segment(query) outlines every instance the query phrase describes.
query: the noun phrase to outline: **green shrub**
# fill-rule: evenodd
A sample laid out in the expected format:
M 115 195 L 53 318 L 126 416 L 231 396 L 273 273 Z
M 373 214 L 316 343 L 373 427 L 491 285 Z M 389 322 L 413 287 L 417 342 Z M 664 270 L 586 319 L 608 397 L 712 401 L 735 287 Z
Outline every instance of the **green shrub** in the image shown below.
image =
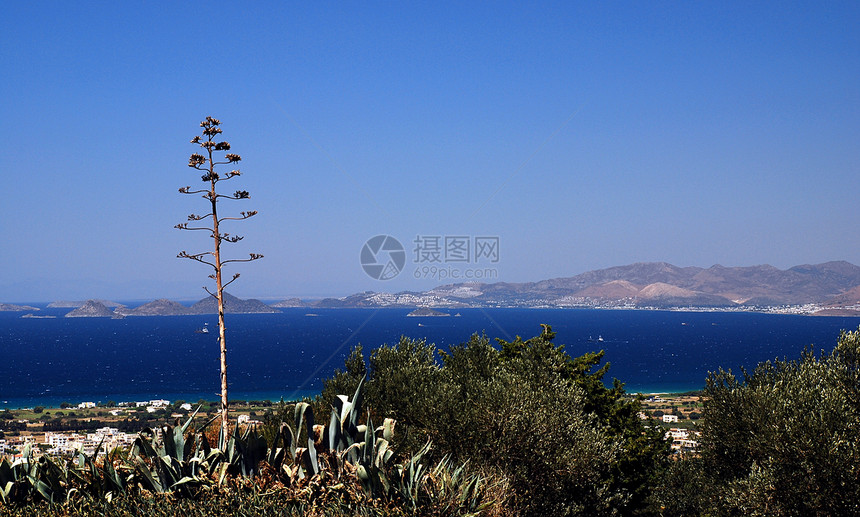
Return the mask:
M 669 477 L 664 484 L 660 504 L 667 508 L 667 514 L 686 515 L 688 508 L 677 506 L 684 496 L 698 494 L 694 505 L 704 514 L 749 515 L 860 515 L 860 397 L 860 332 L 842 333 L 833 352 L 816 357 L 810 349 L 804 352 L 799 360 L 779 360 L 762 363 L 751 374 L 743 371 L 741 377 L 722 369 L 708 376 L 702 420 L 701 461 L 683 464 L 684 476 Z
M 432 344 L 403 337 L 395 346 L 386 345 L 374 350 L 367 362 L 366 404 L 376 413 L 393 415 L 408 429 L 407 448 L 429 438 L 439 453 L 504 475 L 510 484 L 507 503 L 523 514 L 604 514 L 634 511 L 645 508 L 649 483 L 664 466 L 669 449 L 660 432 L 647 430 L 638 417 L 639 401 L 626 399 L 620 382 L 607 389 L 601 380 L 609 365 L 593 370 L 602 360 L 602 352 L 573 359 L 552 343 L 554 332 L 546 325 L 541 335 L 528 340 L 500 341 L 498 350 L 485 336 L 474 335 L 468 342 L 450 348 L 448 353 L 439 353 Z M 324 385 L 323 400 L 330 403 L 330 394 L 356 384 L 365 364 L 360 348 L 351 352 L 346 371 L 340 371 Z

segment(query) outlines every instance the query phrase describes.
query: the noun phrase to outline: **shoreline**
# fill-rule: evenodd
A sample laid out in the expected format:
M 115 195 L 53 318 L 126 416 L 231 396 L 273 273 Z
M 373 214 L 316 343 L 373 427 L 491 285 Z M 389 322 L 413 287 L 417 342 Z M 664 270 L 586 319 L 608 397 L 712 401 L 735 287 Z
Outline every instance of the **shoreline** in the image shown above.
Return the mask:
M 576 305 L 550 304 L 520 304 L 514 303 L 458 306 L 437 305 L 431 308 L 423 305 L 396 304 L 372 306 L 356 306 L 322 307 L 309 304 L 292 307 L 273 307 L 275 312 L 242 312 L 228 313 L 232 315 L 276 314 L 288 311 L 331 310 L 350 310 L 354 309 L 369 310 L 402 310 L 415 312 L 421 310 L 441 311 L 446 310 L 522 309 L 531 310 L 594 310 L 617 311 L 652 311 L 702 313 L 735 313 L 853 318 L 860 318 L 860 309 L 857 305 L 845 306 L 831 306 L 815 303 L 778 305 L 722 306 L 684 306 L 678 305 L 658 306 L 600 303 Z M 51 306 L 52 302 L 29 302 L 25 304 L 19 302 L 15 304 L 31 308 L 22 310 L 0 310 L 0 314 L 8 314 L 23 318 L 44 319 L 62 318 L 75 308 L 62 306 Z M 216 313 L 183 313 L 181 314 L 135 314 L 122 317 L 146 318 L 157 317 L 208 317 Z M 117 302 L 132 310 L 142 305 L 139 300 L 127 301 Z M 407 316 L 432 317 L 454 315 L 442 312 L 438 314 L 407 314 Z M 109 319 L 109 316 L 94 317 Z
M 37 406 L 42 406 L 48 409 L 60 409 L 60 404 L 69 403 L 76 409 L 79 404 L 86 402 L 102 404 L 112 401 L 116 403 L 132 403 L 140 401 L 162 400 L 169 400 L 171 404 L 178 400 L 182 400 L 193 404 L 202 399 L 208 402 L 216 402 L 220 400 L 220 395 L 214 393 L 184 392 L 166 392 L 160 393 L 131 393 L 107 396 L 83 395 L 71 395 L 67 396 L 53 395 L 45 395 L 26 397 L 10 397 L 0 399 L 0 411 L 7 409 L 12 410 L 32 409 Z M 273 403 L 279 402 L 282 397 L 284 401 L 295 401 L 307 397 L 312 397 L 320 394 L 320 390 L 309 390 L 305 389 L 280 392 L 270 391 L 253 391 L 237 392 L 230 397 L 231 401 L 239 400 L 246 401 L 269 401 Z
M 67 396 L 53 395 L 45 395 L 26 397 L 11 397 L 0 399 L 0 411 L 7 409 L 12 410 L 20 410 L 31 409 L 37 406 L 42 406 L 49 410 L 60 409 L 60 404 L 67 403 L 74 408 L 85 402 L 92 402 L 96 404 L 105 404 L 111 400 L 117 404 L 142 401 L 161 400 L 168 400 L 172 403 L 178 400 L 194 404 L 199 401 L 216 402 L 220 400 L 220 395 L 213 393 L 185 392 L 166 392 L 162 393 L 135 393 L 106 396 L 71 395 Z M 237 392 L 230 397 L 230 401 L 267 401 L 276 403 L 283 399 L 285 403 L 318 396 L 322 391 L 305 389 L 280 392 L 274 391 L 253 391 Z M 701 391 L 705 385 L 697 388 L 683 387 L 679 386 L 662 388 L 653 386 L 642 386 L 632 389 L 625 386 L 626 395 L 635 395 L 640 394 L 644 396 L 673 395 Z M 611 384 L 606 385 L 611 388 Z

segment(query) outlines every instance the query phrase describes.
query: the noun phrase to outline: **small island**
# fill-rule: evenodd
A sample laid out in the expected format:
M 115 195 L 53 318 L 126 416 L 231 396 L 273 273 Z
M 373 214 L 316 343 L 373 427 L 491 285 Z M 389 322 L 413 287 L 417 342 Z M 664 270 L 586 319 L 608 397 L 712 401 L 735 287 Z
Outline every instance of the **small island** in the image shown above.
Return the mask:
M 64 316 L 67 318 L 96 317 L 112 317 L 116 314 L 98 300 L 88 300 L 81 306 L 71 311 Z
M 0 311 L 7 312 L 36 311 L 40 310 L 39 308 L 26 305 L 19 305 L 4 303 L 0 303 Z
M 443 317 L 450 316 L 450 313 L 440 311 L 430 308 L 423 307 L 414 310 L 407 314 L 408 317 Z

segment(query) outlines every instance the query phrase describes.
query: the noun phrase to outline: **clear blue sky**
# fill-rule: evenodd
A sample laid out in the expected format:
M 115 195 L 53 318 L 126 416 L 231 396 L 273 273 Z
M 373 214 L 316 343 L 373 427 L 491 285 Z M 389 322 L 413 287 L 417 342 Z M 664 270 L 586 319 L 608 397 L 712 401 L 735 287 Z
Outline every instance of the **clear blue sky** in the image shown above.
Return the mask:
M 199 184 L 199 175 L 185 165 L 200 121 L 209 114 L 222 120 L 225 138 L 243 158 L 237 186 L 251 191 L 252 199 L 222 209 L 257 209 L 261 214 L 230 229 L 245 236 L 235 253 L 262 252 L 264 260 L 233 269 L 243 274 L 231 292 L 241 296 L 275 298 L 426 289 L 444 282 L 414 279 L 413 240 L 417 236 L 499 236 L 500 255 L 495 267 L 500 281 L 533 281 L 639 261 L 664 261 L 683 266 L 772 264 L 780 268 L 839 259 L 859 263 L 860 125 L 860 2 L 500 3 L 321 3 L 253 2 L 240 7 L 212 2 L 179 8 L 168 2 L 41 3 L 7 2 L 0 20 L 0 164 L 5 189 L 0 208 L 0 302 L 92 298 L 137 299 L 202 297 L 208 271 L 203 266 L 175 258 L 176 252 L 208 249 L 202 234 L 172 229 L 189 213 L 205 211 L 204 200 L 178 194 L 178 187 Z M 364 241 L 381 233 L 403 240 L 409 259 L 401 275 L 390 281 L 373 280 L 363 273 L 358 256 Z

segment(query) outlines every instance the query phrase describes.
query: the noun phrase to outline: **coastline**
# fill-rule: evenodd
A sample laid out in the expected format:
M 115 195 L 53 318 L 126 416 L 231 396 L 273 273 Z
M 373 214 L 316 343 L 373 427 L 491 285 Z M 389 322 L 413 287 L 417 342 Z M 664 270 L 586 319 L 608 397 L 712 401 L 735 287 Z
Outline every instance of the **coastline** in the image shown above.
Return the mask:
M 0 399 L 0 411 L 7 409 L 12 410 L 30 409 L 36 406 L 57 409 L 63 403 L 68 403 L 74 406 L 84 402 L 92 402 L 100 404 L 112 401 L 116 403 L 157 400 L 164 399 L 173 402 L 180 400 L 194 404 L 200 400 L 211 402 L 220 400 L 220 396 L 214 393 L 196 392 L 160 392 L 144 393 L 134 393 L 107 395 L 44 395 L 29 397 L 13 397 Z M 312 390 L 304 389 L 288 391 L 238 391 L 230 394 L 230 400 L 257 401 L 269 401 L 277 404 L 281 399 L 288 402 L 314 397 L 320 394 L 320 390 Z M 628 395 L 640 394 L 645 396 L 662 395 L 673 395 L 695 391 L 701 391 L 704 386 L 704 381 L 700 387 L 693 387 L 681 385 L 660 386 L 648 385 L 629 387 L 625 384 L 624 389 Z M 606 387 L 611 387 L 612 383 L 606 383 Z
M 117 403 L 155 400 L 164 399 L 173 402 L 180 400 L 194 404 L 199 400 L 212 401 L 220 401 L 220 395 L 214 393 L 188 392 L 153 392 L 151 393 L 137 393 L 119 394 L 107 396 L 83 395 L 71 395 L 67 396 L 53 395 L 45 395 L 30 397 L 13 397 L 0 399 L 0 411 L 7 409 L 13 410 L 28 409 L 38 406 L 43 406 L 47 408 L 59 408 L 63 402 L 76 406 L 83 402 L 105 403 L 112 401 Z M 293 401 L 300 400 L 305 397 L 312 397 L 319 395 L 320 391 L 305 389 L 279 392 L 267 391 L 248 391 L 231 393 L 230 400 L 261 401 L 267 400 L 276 403 L 282 398 L 286 401 Z

